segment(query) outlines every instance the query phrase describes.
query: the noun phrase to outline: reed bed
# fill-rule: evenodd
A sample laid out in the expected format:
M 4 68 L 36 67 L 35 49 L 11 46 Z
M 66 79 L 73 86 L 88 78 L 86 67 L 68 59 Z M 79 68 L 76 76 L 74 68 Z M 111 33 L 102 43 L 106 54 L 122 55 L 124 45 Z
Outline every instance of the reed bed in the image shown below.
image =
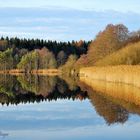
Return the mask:
M 110 82 L 121 83 L 130 84 L 135 86 L 140 87 L 140 66 L 138 65 L 133 66 L 131 65 L 120 65 L 118 66 L 114 66 L 98 67 L 92 67 L 82 68 L 80 69 L 80 73 L 81 77 L 87 79 L 87 78 L 91 80 L 98 80 Z

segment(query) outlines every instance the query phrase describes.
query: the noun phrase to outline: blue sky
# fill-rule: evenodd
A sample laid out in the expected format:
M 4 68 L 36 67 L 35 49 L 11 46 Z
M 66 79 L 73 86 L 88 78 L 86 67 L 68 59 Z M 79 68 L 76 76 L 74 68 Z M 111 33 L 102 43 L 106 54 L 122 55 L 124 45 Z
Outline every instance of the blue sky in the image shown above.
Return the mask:
M 115 10 L 124 12 L 131 11 L 140 13 L 140 1 L 138 0 L 116 0 L 118 1 L 110 0 L 19 0 L 21 1 L 17 0 L 0 0 L 0 7 L 48 7 L 52 6 L 59 7 L 74 8 L 74 9 L 91 10 Z
M 1 20 L 0 25 L 0 35 L 7 36 L 17 36 L 23 38 L 23 37 L 32 38 L 39 38 L 56 40 L 61 41 L 67 41 L 84 39 L 85 40 L 92 40 L 99 31 L 104 29 L 107 24 L 111 23 L 116 24 L 121 23 L 126 25 L 129 29 L 131 31 L 140 29 L 140 0 L 119 0 L 115 1 L 111 0 L 19 0 L 0 0 L 0 16 Z

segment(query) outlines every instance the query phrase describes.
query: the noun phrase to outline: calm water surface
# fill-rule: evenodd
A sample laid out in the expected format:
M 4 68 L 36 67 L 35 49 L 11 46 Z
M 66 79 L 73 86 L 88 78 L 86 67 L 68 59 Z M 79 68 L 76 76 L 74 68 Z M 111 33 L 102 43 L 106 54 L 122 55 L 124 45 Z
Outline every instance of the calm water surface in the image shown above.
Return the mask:
M 0 80 L 0 122 L 0 139 L 11 140 L 60 140 L 58 139 L 65 140 L 107 140 L 125 140 L 123 139 L 132 140 L 140 140 L 140 106 L 126 101 L 107 96 L 103 96 L 100 90 L 100 93 L 80 82 L 75 79 L 67 78 L 61 79 L 57 77 L 31 76 L 20 76 L 16 77 L 0 75 Z

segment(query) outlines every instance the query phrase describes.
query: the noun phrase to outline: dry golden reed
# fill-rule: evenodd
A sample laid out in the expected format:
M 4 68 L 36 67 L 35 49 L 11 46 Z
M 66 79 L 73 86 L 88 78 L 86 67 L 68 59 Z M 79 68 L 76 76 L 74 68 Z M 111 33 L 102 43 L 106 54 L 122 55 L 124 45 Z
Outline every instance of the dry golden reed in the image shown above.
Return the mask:
M 135 86 L 140 87 L 140 66 L 138 65 L 133 66 L 131 65 L 120 65 L 118 66 L 114 66 L 98 67 L 93 67 L 81 68 L 80 70 L 80 74 L 82 78 L 84 76 L 86 78 L 87 78 L 91 80 L 100 80 L 109 82 L 122 83 L 130 84 Z
M 40 74 L 44 75 L 47 74 L 45 75 L 49 74 L 52 75 L 50 74 L 54 75 L 52 74 L 57 75 L 61 72 L 57 69 L 40 69 L 38 70 L 32 70 L 31 73 L 34 74 Z

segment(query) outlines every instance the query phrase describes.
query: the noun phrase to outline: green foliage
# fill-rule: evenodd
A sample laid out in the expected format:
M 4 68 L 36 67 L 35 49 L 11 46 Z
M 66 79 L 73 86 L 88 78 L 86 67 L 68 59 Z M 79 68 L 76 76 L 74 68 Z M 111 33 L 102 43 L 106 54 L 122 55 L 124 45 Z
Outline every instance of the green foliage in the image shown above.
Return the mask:
M 24 90 L 29 91 L 35 93 L 37 93 L 38 89 L 37 83 L 38 84 L 36 81 L 36 77 L 30 75 L 26 75 L 29 77 L 23 76 L 21 76 L 17 77 L 17 79 L 21 85 L 21 86 Z
M 52 69 L 57 67 L 57 63 L 55 57 L 53 55 L 49 61 L 48 66 L 48 68 Z
M 1 50 L 0 53 L 0 70 L 7 70 L 12 69 L 13 65 L 13 59 L 12 52 L 13 54 L 13 49 L 7 49 L 7 50 L 3 52 Z
M 19 64 L 17 65 L 18 69 L 24 69 L 25 71 L 29 71 L 29 72 L 34 69 L 50 69 L 55 68 L 57 67 L 57 63 L 53 54 L 54 53 L 51 53 L 48 49 L 44 48 L 40 49 L 42 50 L 37 50 L 31 51 L 31 52 L 24 55 L 21 60 Z
M 75 64 L 77 60 L 77 56 L 75 55 L 70 55 L 66 63 L 61 67 L 60 68 L 61 72 L 62 70 L 62 74 L 67 75 L 72 75 L 73 73 L 74 68 L 74 64 Z
M 10 97 L 14 97 L 14 94 L 12 90 L 13 89 L 14 83 L 16 81 L 13 80 L 14 78 L 10 76 L 6 75 L 0 75 L 0 93 L 3 93 Z
M 36 95 L 41 95 L 45 97 L 51 93 L 55 89 L 56 81 L 56 77 L 41 76 L 33 75 L 35 76 L 28 75 L 27 77 L 25 76 L 19 76 L 17 79 L 20 83 L 23 89 L 27 91 L 33 92 Z
M 37 69 L 37 64 L 38 66 L 37 62 L 38 63 L 39 56 L 37 51 L 33 51 L 29 53 L 28 53 L 22 57 L 20 62 L 17 66 L 18 69 L 24 69 L 26 71 L 31 71 L 33 69 Z

